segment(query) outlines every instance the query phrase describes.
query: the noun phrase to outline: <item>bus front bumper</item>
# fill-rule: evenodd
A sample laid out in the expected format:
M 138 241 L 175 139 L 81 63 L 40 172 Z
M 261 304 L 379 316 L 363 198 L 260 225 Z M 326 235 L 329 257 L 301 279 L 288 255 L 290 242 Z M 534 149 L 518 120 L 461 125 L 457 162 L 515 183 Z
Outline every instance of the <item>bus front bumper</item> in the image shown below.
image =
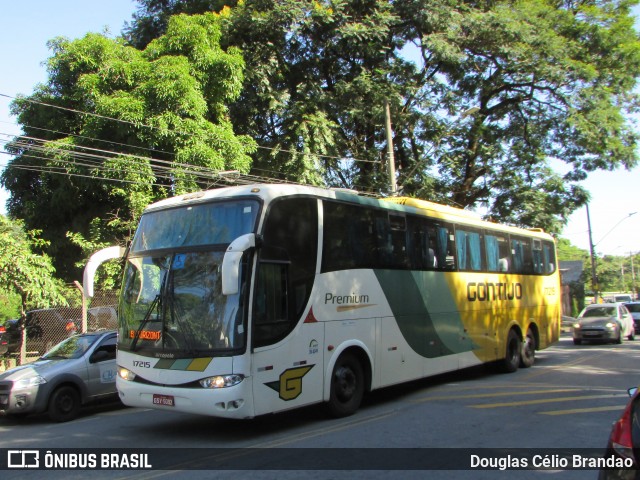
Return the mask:
M 163 385 L 152 385 L 129 381 L 118 377 L 116 383 L 120 399 L 125 405 L 133 407 L 149 408 L 211 416 L 240 419 L 253 418 L 254 414 L 251 383 L 250 378 L 245 378 L 238 384 L 230 387 L 211 389 L 197 388 L 174 387 Z

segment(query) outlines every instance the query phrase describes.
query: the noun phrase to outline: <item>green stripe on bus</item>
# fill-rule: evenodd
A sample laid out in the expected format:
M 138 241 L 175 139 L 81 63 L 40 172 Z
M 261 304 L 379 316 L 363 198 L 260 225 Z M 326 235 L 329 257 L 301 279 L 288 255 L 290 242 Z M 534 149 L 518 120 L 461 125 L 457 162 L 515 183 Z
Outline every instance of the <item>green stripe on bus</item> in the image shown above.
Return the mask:
M 458 308 L 443 274 L 438 272 L 416 272 L 392 270 L 375 270 L 376 276 L 382 288 L 403 336 L 411 348 L 420 355 L 427 358 L 434 358 L 452 354 L 467 352 L 478 348 L 467 335 L 463 335 L 464 329 Z

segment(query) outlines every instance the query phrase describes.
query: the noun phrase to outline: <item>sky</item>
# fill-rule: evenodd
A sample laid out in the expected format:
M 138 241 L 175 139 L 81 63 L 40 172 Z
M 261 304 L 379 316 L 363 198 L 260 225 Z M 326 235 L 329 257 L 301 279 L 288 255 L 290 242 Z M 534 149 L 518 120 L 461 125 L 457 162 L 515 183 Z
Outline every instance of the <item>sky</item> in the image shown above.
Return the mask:
M 115 38 L 138 7 L 134 0 L 61 0 L 54 2 L 50 0 L 3 1 L 3 21 L 0 30 L 0 47 L 3 52 L 0 80 L 0 145 L 10 137 L 22 132 L 9 112 L 10 99 L 2 95 L 13 97 L 19 94 L 30 94 L 36 84 L 47 82 L 46 70 L 43 64 L 51 54 L 47 47 L 47 41 L 60 35 L 71 39 L 79 38 L 90 32 L 102 32 L 106 29 Z M 632 171 L 594 172 L 582 185 L 592 194 L 589 209 L 593 242 L 597 254 L 623 256 L 640 251 L 640 166 Z M 570 240 L 572 244 L 583 249 L 589 250 L 589 232 L 586 208 L 582 207 L 572 215 L 561 236 Z M 8 193 L 0 188 L 0 213 L 4 213 Z M 6 166 L 11 157 L 0 152 L 0 170 Z M 640 13 L 640 8 L 635 7 L 636 18 Z

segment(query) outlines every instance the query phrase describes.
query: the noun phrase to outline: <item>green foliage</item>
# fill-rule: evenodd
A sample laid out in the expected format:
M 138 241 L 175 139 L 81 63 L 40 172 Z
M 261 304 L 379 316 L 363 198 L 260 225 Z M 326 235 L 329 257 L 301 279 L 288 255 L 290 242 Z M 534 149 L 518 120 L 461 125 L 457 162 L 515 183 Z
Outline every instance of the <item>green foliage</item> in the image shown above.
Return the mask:
M 12 105 L 27 135 L 47 141 L 41 146 L 16 141 L 8 147 L 15 155 L 1 182 L 11 193 L 9 212 L 14 218 L 24 218 L 28 229 L 41 228 L 50 242 L 47 251 L 66 280 L 76 278 L 87 246 L 127 242 L 143 206 L 161 197 L 216 185 L 215 171 L 231 170 L 285 180 L 388 193 L 384 104 L 390 102 L 398 183 L 404 194 L 465 207 L 485 206 L 492 218 L 515 225 L 541 227 L 556 234 L 571 213 L 589 199 L 580 183 L 592 170 L 636 167 L 638 136 L 626 118 L 638 108 L 638 95 L 633 91 L 640 66 L 640 44 L 630 11 L 636 0 L 554 2 L 547 0 L 477 2 L 445 0 L 370 1 L 352 0 L 241 0 L 138 0 L 140 7 L 124 39 L 112 40 L 94 33 L 75 41 L 53 39 L 48 82 Z M 551 161 L 566 163 L 568 173 L 560 174 L 551 169 Z M 60 111 L 33 101 L 67 108 Z
M 637 139 L 625 116 L 637 109 L 637 96 L 633 90 L 640 61 L 640 46 L 629 9 L 638 2 L 624 0 L 561 2 L 542 0 L 463 2 L 448 0 L 413 0 L 404 2 L 341 0 L 263 2 L 259 0 L 247 0 L 226 3 L 221 44 L 243 48 L 247 67 L 245 85 L 240 97 L 229 109 L 233 124 L 267 148 L 258 150 L 253 173 L 300 181 L 386 192 L 388 183 L 384 163 L 384 100 L 391 102 L 398 181 L 405 194 L 467 207 L 484 204 L 493 218 L 524 226 L 538 226 L 557 233 L 570 214 L 589 199 L 579 182 L 592 170 L 635 167 Z M 222 9 L 222 2 L 139 0 L 141 6 L 127 36 L 139 49 L 167 30 L 168 19 L 177 13 Z M 569 165 L 565 175 L 551 171 L 551 158 Z M 474 115 L 460 115 L 471 107 L 477 107 Z
M 7 292 L 0 290 L 0 325 L 5 323 L 6 320 L 19 318 L 21 309 L 21 301 L 20 297 L 17 293 L 11 292 Z
M 39 232 L 25 232 L 22 223 L 18 221 L 13 221 L 4 216 L 0 215 L 0 243 L 3 247 L 0 251 L 0 291 L 5 295 L 13 293 L 20 298 L 20 312 L 21 316 L 28 310 L 36 308 L 45 308 L 53 305 L 62 306 L 68 304 L 63 295 L 64 285 L 53 277 L 55 270 L 52 265 L 51 260 L 47 255 L 38 253 L 39 248 L 44 246 L 43 241 L 37 236 Z
M 602 257 L 596 257 L 596 270 L 600 292 L 628 292 L 637 291 L 640 285 L 635 278 L 637 270 L 640 266 L 640 254 L 625 256 L 616 256 L 606 255 Z M 584 264 L 583 280 L 587 290 L 591 290 L 591 259 L 589 251 L 577 247 L 571 244 L 567 239 L 559 238 L 557 241 L 557 248 L 558 258 L 560 261 L 575 260 L 582 260 Z
M 227 103 L 237 98 L 242 88 L 244 61 L 240 50 L 234 47 L 224 50 L 219 46 L 221 17 L 213 12 L 195 16 L 177 15 L 168 22 L 165 34 L 155 39 L 142 51 L 99 34 L 91 34 L 74 41 L 58 38 L 49 43 L 54 53 L 48 61 L 49 80 L 46 84 L 37 86 L 33 94 L 15 101 L 12 108 L 27 135 L 44 140 L 37 150 L 17 140 L 7 147 L 16 156 L 2 175 L 2 184 L 12 193 L 8 211 L 12 217 L 24 219 L 29 228 L 40 227 L 50 242 L 48 253 L 54 258 L 60 274 L 69 281 L 79 277 L 83 260 L 94 246 L 128 242 L 144 206 L 167 195 L 207 188 L 216 178 L 214 171 L 232 170 L 247 173 L 252 163 L 250 155 L 256 148 L 250 137 L 236 135 L 228 117 Z M 47 105 L 58 105 L 66 110 L 57 110 Z
M 589 263 L 590 256 L 589 252 L 573 245 L 571 243 L 569 240 L 562 238 L 558 238 L 556 242 L 557 248 L 558 259 L 561 261 L 576 260 L 582 260 Z

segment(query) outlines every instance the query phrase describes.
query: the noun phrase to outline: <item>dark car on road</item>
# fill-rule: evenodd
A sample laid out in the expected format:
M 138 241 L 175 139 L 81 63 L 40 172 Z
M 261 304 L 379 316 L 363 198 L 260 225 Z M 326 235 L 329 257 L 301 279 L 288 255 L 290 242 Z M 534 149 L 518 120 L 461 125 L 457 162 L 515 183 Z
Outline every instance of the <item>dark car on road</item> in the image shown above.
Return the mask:
M 27 312 L 25 324 L 27 337 L 26 350 L 29 354 L 38 355 L 43 354 L 64 339 L 82 330 L 82 309 L 73 307 L 60 307 L 56 308 L 34 310 Z M 117 317 L 115 308 L 111 306 L 101 306 L 92 308 L 87 311 L 87 331 L 111 330 L 117 328 Z M 5 332 L 0 326 L 0 355 L 9 355 L 19 353 L 22 341 L 22 333 L 18 320 L 8 320 L 4 326 Z
M 19 321 L 15 319 L 10 320 L 7 320 L 0 330 L 0 355 L 5 355 L 14 353 L 20 350 L 20 338 Z
M 26 332 L 26 351 L 33 355 L 41 355 L 61 341 L 79 331 L 83 312 L 78 308 L 53 308 L 49 309 L 34 310 L 27 312 L 25 324 Z M 5 324 L 5 332 L 0 339 L 0 342 L 6 342 L 4 354 L 14 354 L 20 351 L 22 340 L 22 333 L 19 320 L 8 320 Z
M 9 350 L 9 337 L 7 334 L 6 329 L 6 323 L 11 322 L 15 322 L 15 320 L 9 320 L 9 321 L 5 323 L 5 325 L 0 325 L 0 356 L 2 356 L 6 354 Z

